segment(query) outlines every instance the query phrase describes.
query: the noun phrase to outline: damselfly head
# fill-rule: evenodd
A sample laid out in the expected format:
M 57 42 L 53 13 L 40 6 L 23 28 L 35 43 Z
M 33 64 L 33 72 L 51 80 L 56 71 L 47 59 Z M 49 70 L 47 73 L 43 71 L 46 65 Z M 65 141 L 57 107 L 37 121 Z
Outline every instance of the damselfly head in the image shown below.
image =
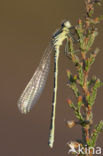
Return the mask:
M 62 28 L 63 27 L 71 28 L 72 27 L 71 23 L 67 20 L 68 21 L 64 21 L 62 24 Z

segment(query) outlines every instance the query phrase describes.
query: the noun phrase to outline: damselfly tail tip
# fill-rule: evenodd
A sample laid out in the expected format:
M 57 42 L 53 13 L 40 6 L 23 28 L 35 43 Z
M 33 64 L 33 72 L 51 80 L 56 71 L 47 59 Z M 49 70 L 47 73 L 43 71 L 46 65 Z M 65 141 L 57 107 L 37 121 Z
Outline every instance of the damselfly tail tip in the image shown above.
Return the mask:
M 53 148 L 53 143 L 49 141 L 49 143 L 48 144 L 51 149 Z
M 52 132 L 54 131 L 50 131 L 50 134 L 48 144 L 50 148 L 53 148 L 54 140 L 54 134 Z

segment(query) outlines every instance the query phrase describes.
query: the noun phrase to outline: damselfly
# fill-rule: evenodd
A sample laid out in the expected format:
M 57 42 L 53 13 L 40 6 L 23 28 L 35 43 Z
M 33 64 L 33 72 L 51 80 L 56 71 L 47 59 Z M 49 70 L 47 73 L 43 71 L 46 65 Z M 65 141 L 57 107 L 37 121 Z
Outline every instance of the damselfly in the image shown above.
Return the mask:
M 21 112 L 21 113 L 25 113 L 25 114 L 30 111 L 30 110 L 35 104 L 39 98 L 44 87 L 47 79 L 50 63 L 50 57 L 52 50 L 53 48 L 54 50 L 54 86 L 53 95 L 52 108 L 52 112 L 51 123 L 50 130 L 49 145 L 52 149 L 54 140 L 55 123 L 56 105 L 57 92 L 57 88 L 58 72 L 58 62 L 60 50 L 60 47 L 65 39 L 69 40 L 68 39 L 68 37 L 72 38 L 71 34 L 70 29 L 72 26 L 69 21 L 65 21 L 61 26 L 61 27 L 53 36 L 49 45 L 45 51 L 45 52 L 38 67 L 37 68 L 33 76 L 27 85 L 22 94 L 18 102 L 18 107 Z

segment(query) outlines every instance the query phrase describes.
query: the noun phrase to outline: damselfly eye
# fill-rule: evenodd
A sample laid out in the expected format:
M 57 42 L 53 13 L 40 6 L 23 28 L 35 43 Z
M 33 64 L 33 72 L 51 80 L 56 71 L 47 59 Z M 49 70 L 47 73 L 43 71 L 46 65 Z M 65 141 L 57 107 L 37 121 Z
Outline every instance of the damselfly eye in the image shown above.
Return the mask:
M 65 21 L 67 22 L 64 22 L 64 26 L 68 28 L 72 27 L 71 26 L 71 23 L 69 21 Z
M 72 25 L 71 24 L 68 20 L 67 20 L 63 21 L 64 22 L 60 25 L 63 27 L 71 28 Z

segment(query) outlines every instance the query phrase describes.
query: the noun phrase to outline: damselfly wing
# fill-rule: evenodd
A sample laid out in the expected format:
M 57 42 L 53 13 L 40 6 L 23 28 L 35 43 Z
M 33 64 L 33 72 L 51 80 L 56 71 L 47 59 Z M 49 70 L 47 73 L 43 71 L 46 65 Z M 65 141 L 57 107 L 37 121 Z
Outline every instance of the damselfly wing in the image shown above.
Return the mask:
M 50 64 L 50 55 L 52 50 L 52 46 L 50 43 L 49 45 L 46 49 L 40 63 L 35 72 L 33 76 L 27 85 L 22 94 L 18 102 L 18 107 L 21 113 L 25 113 L 25 114 L 30 111 L 30 110 L 35 104 L 39 98 L 44 87 L 46 82 L 49 70 Z

